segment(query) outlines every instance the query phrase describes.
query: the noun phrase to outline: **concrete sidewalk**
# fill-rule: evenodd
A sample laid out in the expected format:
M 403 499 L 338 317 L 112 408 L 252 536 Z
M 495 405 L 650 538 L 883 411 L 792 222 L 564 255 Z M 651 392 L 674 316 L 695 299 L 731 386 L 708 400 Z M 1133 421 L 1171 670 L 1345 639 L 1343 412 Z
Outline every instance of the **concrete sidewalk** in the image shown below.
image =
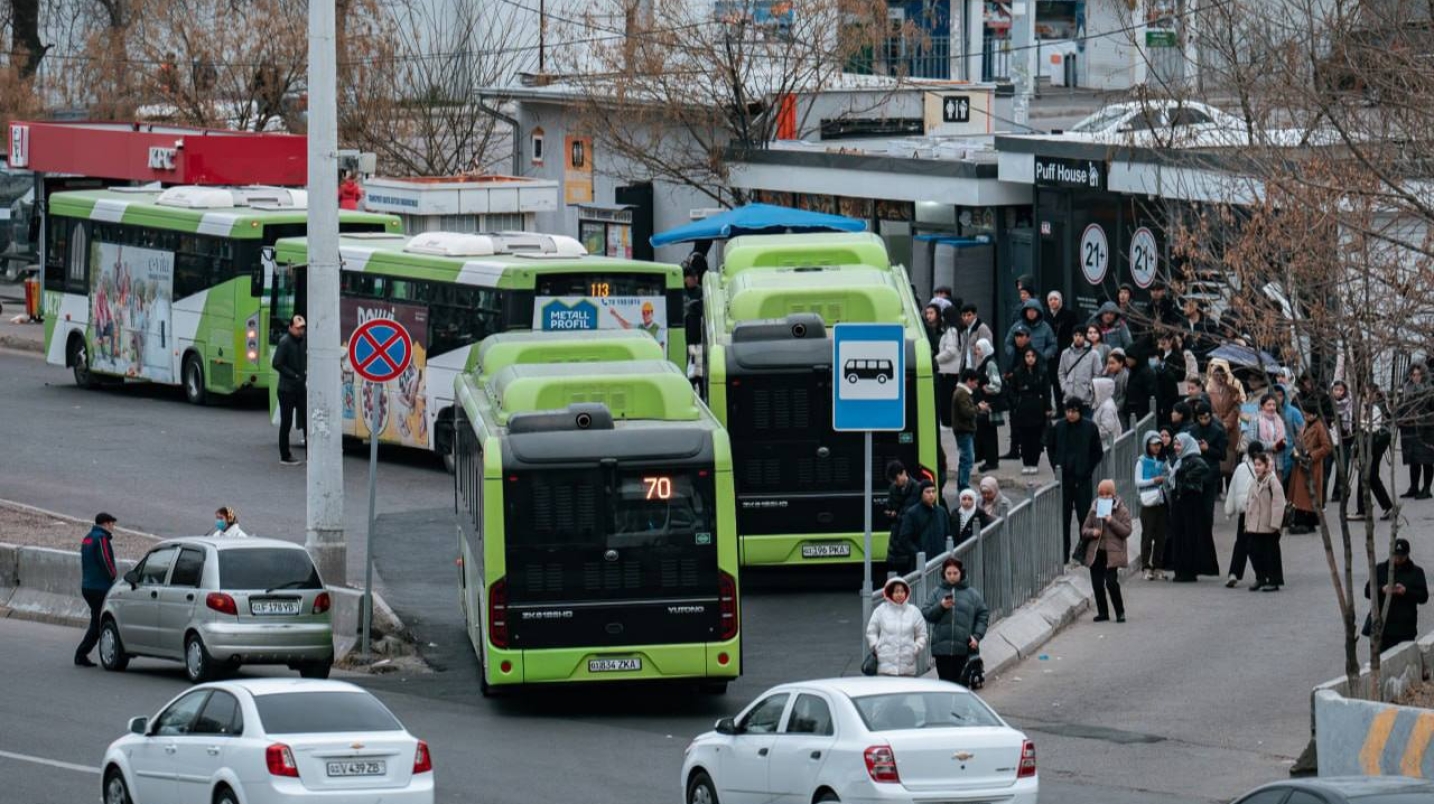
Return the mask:
M 1286 587 L 1278 593 L 1250 593 L 1248 569 L 1243 584 L 1227 590 L 1223 576 L 1189 584 L 1144 581 L 1134 575 L 1123 583 L 1129 623 L 1093 623 L 1087 614 L 1056 636 L 1037 655 L 1014 664 L 982 694 L 1005 717 L 1031 734 L 1039 748 L 1043 777 L 1126 784 L 1147 792 L 1200 796 L 1212 802 L 1230 800 L 1258 784 L 1283 777 L 1310 739 L 1310 690 L 1343 670 L 1343 633 L 1321 539 L 1317 534 L 1282 538 Z M 1401 532 L 1412 537 L 1416 562 L 1434 555 L 1418 538 L 1434 521 L 1434 501 L 1407 504 Z M 1218 507 L 1216 537 L 1223 572 L 1227 569 L 1235 532 Z M 1367 572 L 1358 558 L 1355 571 L 1358 618 L 1368 610 L 1360 592 Z M 1356 545 L 1363 545 L 1363 523 L 1353 523 Z M 1378 523 L 1377 540 L 1388 540 L 1388 523 Z M 1333 530 L 1338 555 L 1339 531 Z

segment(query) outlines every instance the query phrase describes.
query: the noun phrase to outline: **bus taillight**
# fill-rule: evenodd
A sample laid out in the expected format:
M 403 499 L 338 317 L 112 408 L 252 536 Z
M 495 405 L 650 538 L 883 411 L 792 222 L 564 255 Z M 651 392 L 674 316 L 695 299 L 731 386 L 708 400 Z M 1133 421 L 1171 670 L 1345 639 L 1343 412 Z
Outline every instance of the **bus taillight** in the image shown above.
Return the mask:
M 936 477 L 933 471 L 923 465 L 918 465 L 918 472 L 923 479 L 929 482 L 935 483 Z
M 721 620 L 721 639 L 730 640 L 737 636 L 739 628 L 739 622 L 736 580 L 731 575 L 725 572 L 719 572 L 719 605 Z
M 507 604 L 506 579 L 501 577 L 490 586 L 488 600 L 488 614 L 489 640 L 494 647 L 503 648 L 508 647 L 509 639 L 509 630 L 506 622 Z

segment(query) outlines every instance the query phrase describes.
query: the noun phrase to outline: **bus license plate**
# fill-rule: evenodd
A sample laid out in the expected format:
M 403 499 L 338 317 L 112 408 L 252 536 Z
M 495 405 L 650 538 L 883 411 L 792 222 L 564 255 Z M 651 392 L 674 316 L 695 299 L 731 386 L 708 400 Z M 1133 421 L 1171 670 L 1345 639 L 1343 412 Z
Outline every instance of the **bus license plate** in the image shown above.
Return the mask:
M 298 601 L 250 601 L 251 613 L 255 615 L 297 615 L 301 609 Z
M 327 763 L 327 775 L 331 777 L 376 776 L 386 775 L 386 762 L 381 760 L 373 761 L 331 761 Z
M 588 670 L 593 673 L 606 672 L 639 671 L 642 667 L 641 658 L 628 658 L 626 659 L 593 659 L 588 661 Z
M 803 558 L 849 557 L 851 553 L 851 545 L 844 543 L 825 543 L 823 544 L 808 544 L 802 546 L 801 553 Z

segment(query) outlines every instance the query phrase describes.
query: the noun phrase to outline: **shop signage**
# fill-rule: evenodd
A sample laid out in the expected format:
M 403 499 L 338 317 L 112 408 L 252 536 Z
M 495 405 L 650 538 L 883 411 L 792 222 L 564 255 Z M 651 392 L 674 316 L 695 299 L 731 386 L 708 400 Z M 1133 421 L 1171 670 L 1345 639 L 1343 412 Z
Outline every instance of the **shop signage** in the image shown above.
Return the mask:
M 1034 175 L 1036 184 L 1042 186 L 1094 189 L 1105 189 L 1106 185 L 1105 167 L 1103 163 L 1093 160 L 1038 156 L 1034 156 Z
M 1177 46 L 1177 40 L 1176 31 L 1169 29 L 1147 29 L 1145 34 L 1146 48 L 1173 48 Z
M 10 132 L 9 166 L 13 168 L 26 168 L 29 163 L 29 125 L 11 124 Z
M 152 170 L 174 170 L 177 153 L 177 148 L 155 147 L 151 146 L 148 150 L 148 167 Z
M 1080 256 L 1082 272 L 1088 283 L 1092 285 L 1100 285 L 1105 278 L 1108 267 L 1109 252 L 1107 236 L 1103 228 L 1097 223 L 1091 223 L 1084 231 L 1080 247 Z

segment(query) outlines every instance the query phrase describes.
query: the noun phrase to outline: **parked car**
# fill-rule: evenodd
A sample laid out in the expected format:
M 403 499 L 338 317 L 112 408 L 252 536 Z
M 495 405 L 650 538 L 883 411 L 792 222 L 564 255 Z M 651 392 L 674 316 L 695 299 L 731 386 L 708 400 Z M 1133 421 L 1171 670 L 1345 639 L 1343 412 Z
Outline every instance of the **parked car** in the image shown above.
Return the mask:
M 686 804 L 755 804 L 762 802 L 939 801 L 997 800 L 1014 804 L 1035 804 L 1039 790 L 1034 743 L 1008 725 L 985 702 L 964 687 L 933 679 L 896 677 L 856 677 L 790 683 L 767 690 L 737 716 L 719 721 L 713 731 L 697 736 L 687 748 L 681 779 Z
M 187 676 L 193 684 L 205 681 L 221 670 L 232 670 L 243 664 L 284 664 L 307 678 L 327 678 L 333 661 L 331 598 L 307 552 L 298 544 L 263 538 L 197 537 L 168 540 L 159 544 L 109 590 L 101 615 L 100 658 L 104 669 L 121 672 L 135 655 L 184 661 Z
M 1156 101 L 1119 103 L 1105 106 L 1067 129 L 1067 133 L 1091 135 L 1105 141 L 1127 141 L 1134 144 L 1231 145 L 1248 144 L 1249 138 L 1244 119 L 1203 103 L 1188 101 L 1160 100 Z
M 273 804 L 309 801 L 399 804 L 431 804 L 434 794 L 433 765 L 427 744 L 411 735 L 391 712 L 369 692 L 346 682 L 257 679 L 211 683 L 191 688 L 168 703 L 154 718 L 136 717 L 129 722 L 129 733 L 110 744 L 101 763 L 104 804 L 151 804 L 155 802 L 211 802 L 215 804 Z
M 1425 804 L 1434 800 L 1434 781 L 1407 777 L 1390 776 L 1386 777 L 1331 777 L 1285 780 L 1265 785 L 1237 799 L 1235 804 Z

